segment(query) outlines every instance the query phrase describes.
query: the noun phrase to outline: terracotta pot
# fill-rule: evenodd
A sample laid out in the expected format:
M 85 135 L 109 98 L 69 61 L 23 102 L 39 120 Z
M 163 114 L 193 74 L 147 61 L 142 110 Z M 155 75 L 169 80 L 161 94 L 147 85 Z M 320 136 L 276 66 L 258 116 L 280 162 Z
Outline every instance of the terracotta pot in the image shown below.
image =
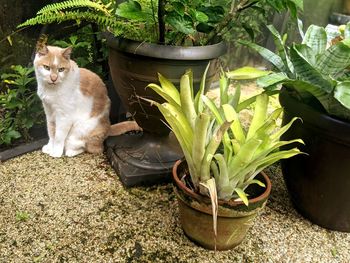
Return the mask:
M 305 142 L 304 146 L 297 146 L 308 155 L 300 155 L 281 161 L 282 165 L 282 171 L 291 200 L 298 212 L 311 221 L 323 227 L 334 230 L 350 232 L 350 197 L 349 193 L 350 187 L 350 136 L 350 123 L 333 118 L 293 98 L 286 90 L 282 90 L 279 98 L 284 110 L 283 124 L 288 123 L 293 117 L 297 116 L 302 118 L 303 122 L 299 121 L 294 123 L 288 131 L 282 136 L 281 140 L 290 140 L 296 138 L 300 138 Z
M 197 194 L 190 189 L 180 180 L 187 172 L 187 163 L 180 160 L 174 164 L 173 171 L 174 188 L 177 197 L 180 214 L 180 219 L 182 227 L 187 237 L 204 248 L 211 249 L 224 250 L 230 249 L 238 245 L 242 242 L 254 220 L 258 212 L 264 208 L 271 191 L 271 183 L 267 175 L 263 173 L 259 174 L 258 179 L 265 183 L 266 189 L 255 185 L 251 185 L 248 191 L 252 196 L 258 196 L 249 200 L 248 208 L 243 202 L 230 200 L 231 201 L 219 201 L 217 224 L 217 236 L 216 241 L 213 229 L 213 224 L 211 203 L 208 197 Z

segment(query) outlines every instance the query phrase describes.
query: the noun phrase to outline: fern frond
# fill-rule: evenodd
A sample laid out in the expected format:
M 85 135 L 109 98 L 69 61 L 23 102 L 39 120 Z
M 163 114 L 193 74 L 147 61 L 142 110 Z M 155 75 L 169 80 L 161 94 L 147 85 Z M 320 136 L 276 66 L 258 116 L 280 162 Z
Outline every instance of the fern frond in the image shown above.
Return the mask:
M 102 4 L 89 0 L 67 0 L 67 1 L 56 3 L 50 4 L 44 7 L 37 12 L 37 15 L 39 15 L 47 13 L 57 13 L 60 11 L 70 9 L 86 7 L 87 8 L 91 8 L 102 12 L 106 15 L 111 15 L 110 11 L 107 7 L 106 5 Z
M 102 28 L 106 28 L 110 27 L 115 30 L 119 28 L 121 30 L 123 23 L 119 21 L 114 17 L 108 17 L 104 15 L 100 14 L 94 14 L 90 12 L 70 11 L 62 13 L 44 13 L 28 20 L 18 26 L 19 27 L 31 26 L 41 24 L 60 23 L 65 21 L 74 20 L 79 23 L 83 20 L 94 23 L 102 27 Z

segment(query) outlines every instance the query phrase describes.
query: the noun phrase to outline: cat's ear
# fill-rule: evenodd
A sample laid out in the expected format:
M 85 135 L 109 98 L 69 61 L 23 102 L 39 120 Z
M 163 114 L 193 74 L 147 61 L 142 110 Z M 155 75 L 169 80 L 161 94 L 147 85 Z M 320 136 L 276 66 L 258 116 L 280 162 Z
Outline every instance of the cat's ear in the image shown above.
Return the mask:
M 72 52 L 72 47 L 68 47 L 66 48 L 62 51 L 62 55 L 65 59 L 69 60 Z
M 49 51 L 47 46 L 45 45 L 37 45 L 37 53 L 39 56 L 43 56 L 47 55 Z

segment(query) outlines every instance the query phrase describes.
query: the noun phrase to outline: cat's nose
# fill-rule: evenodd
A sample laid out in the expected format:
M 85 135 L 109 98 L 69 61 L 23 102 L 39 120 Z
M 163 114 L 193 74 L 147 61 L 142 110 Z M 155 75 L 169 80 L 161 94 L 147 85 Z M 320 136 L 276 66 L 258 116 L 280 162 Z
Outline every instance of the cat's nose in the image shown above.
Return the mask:
M 58 76 L 55 74 L 51 74 L 50 77 L 51 81 L 54 82 L 57 80 Z

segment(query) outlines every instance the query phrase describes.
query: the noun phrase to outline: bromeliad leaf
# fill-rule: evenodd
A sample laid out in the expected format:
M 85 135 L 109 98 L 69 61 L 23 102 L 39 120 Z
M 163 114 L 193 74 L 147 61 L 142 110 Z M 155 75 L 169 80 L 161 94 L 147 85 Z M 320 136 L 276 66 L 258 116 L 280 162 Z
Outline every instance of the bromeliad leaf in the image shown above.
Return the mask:
M 227 72 L 226 75 L 228 78 L 236 80 L 245 80 L 254 79 L 265 76 L 273 72 L 270 71 L 257 69 L 258 68 L 250 67 L 246 66 L 232 71 Z

